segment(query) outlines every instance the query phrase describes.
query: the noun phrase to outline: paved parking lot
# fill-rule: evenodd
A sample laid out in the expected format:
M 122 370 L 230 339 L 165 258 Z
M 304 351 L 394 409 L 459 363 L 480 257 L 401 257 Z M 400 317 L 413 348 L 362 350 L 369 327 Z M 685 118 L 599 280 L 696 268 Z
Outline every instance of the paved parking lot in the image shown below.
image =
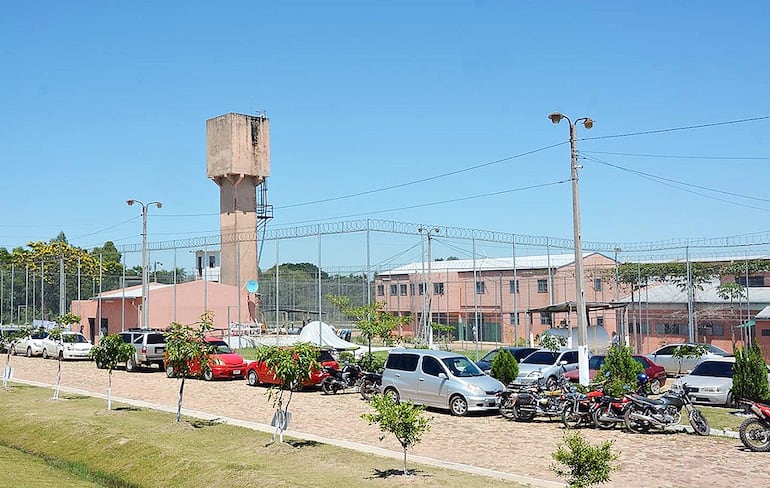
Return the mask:
M 620 471 L 613 473 L 611 486 L 635 487 L 770 486 L 770 455 L 744 451 L 738 439 L 702 437 L 680 433 L 637 435 L 618 430 L 607 432 L 583 428 L 586 438 L 595 443 L 605 439 L 614 440 L 614 448 L 620 455 Z M 439 411 L 428 411 L 433 418 L 431 431 L 412 452 L 418 455 L 552 481 L 558 480 L 548 467 L 552 462 L 550 455 L 561 441 L 564 430 L 560 423 L 542 420 L 529 423 L 510 422 L 494 414 L 458 418 Z M 317 391 L 295 392 L 290 409 L 293 414 L 291 430 L 400 451 L 400 447 L 391 435 L 379 442 L 379 429 L 366 423 L 359 416 L 370 408 L 355 392 L 331 396 L 324 395 Z M 267 400 L 266 387 L 247 387 L 244 381 L 209 381 L 187 380 L 183 407 L 221 416 L 266 424 L 270 423 L 273 411 Z M 158 369 L 134 374 L 119 370 L 113 373 L 112 396 L 129 398 L 172 407 L 176 407 L 179 379 L 167 379 Z M 96 369 L 92 362 L 64 362 L 61 385 L 102 394 L 106 393 L 107 371 Z M 52 384 L 56 377 L 57 361 L 38 358 L 12 357 L 15 378 Z

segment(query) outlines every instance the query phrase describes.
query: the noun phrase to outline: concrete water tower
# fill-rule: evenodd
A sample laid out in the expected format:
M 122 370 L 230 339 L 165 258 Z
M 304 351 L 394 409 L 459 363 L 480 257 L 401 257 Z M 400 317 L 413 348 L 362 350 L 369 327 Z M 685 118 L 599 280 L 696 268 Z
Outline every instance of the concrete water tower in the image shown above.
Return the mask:
M 221 282 L 241 287 L 246 281 L 258 279 L 258 225 L 272 217 L 272 208 L 267 204 L 266 181 L 270 173 L 270 150 L 269 121 L 265 114 L 249 115 L 230 113 L 206 120 L 207 140 L 207 174 L 220 188 Z

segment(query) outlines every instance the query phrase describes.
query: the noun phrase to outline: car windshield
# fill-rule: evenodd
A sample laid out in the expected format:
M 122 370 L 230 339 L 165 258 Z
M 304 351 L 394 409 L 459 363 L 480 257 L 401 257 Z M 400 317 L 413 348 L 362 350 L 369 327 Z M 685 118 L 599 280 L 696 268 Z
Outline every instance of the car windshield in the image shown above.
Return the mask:
M 442 361 L 453 375 L 457 377 L 461 377 L 484 376 L 484 373 L 471 361 L 467 357 L 461 356 L 456 357 L 444 358 Z
M 212 347 L 212 352 L 216 354 L 226 354 L 233 353 L 233 351 L 228 344 L 223 341 L 219 340 L 220 341 L 208 341 L 210 346 Z
M 492 362 L 499 351 L 498 349 L 493 349 L 495 350 L 490 351 L 485 355 L 481 358 L 481 361 Z
M 559 355 L 557 352 L 545 351 L 538 351 L 531 354 L 521 361 L 523 363 L 543 365 L 551 365 L 555 363 Z
M 733 378 L 733 367 L 734 363 L 725 361 L 706 361 L 697 365 L 689 375 L 696 376 L 706 376 L 728 378 Z
M 713 354 L 724 356 L 729 356 L 728 352 L 718 347 L 712 345 L 708 345 L 708 351 Z
M 85 337 L 79 334 L 63 334 L 61 340 L 65 343 L 87 343 L 88 341 Z
M 599 370 L 602 366 L 603 365 L 605 360 L 605 356 L 592 356 L 589 360 L 589 369 L 594 370 Z
M 48 335 L 48 333 L 46 332 L 36 332 L 38 333 L 34 333 L 29 337 L 32 339 L 45 339 Z

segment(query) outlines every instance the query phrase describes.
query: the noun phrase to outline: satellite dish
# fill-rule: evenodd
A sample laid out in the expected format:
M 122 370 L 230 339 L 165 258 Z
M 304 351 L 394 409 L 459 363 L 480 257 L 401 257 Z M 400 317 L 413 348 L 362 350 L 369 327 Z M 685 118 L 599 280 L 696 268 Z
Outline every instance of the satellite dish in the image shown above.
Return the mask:
M 253 280 L 248 280 L 246 284 L 246 288 L 249 293 L 255 293 L 259 290 L 259 286 L 257 281 L 252 279 Z

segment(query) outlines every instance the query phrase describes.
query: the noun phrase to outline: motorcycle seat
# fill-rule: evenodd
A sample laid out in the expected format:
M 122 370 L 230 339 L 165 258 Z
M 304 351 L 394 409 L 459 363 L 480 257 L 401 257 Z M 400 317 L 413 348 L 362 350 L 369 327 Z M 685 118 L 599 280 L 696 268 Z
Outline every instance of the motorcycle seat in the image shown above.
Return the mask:
M 648 397 L 640 396 L 636 396 L 636 395 L 632 397 L 634 401 L 645 404 L 650 405 L 656 405 L 654 406 L 666 404 L 667 402 L 661 399 L 653 399 Z

